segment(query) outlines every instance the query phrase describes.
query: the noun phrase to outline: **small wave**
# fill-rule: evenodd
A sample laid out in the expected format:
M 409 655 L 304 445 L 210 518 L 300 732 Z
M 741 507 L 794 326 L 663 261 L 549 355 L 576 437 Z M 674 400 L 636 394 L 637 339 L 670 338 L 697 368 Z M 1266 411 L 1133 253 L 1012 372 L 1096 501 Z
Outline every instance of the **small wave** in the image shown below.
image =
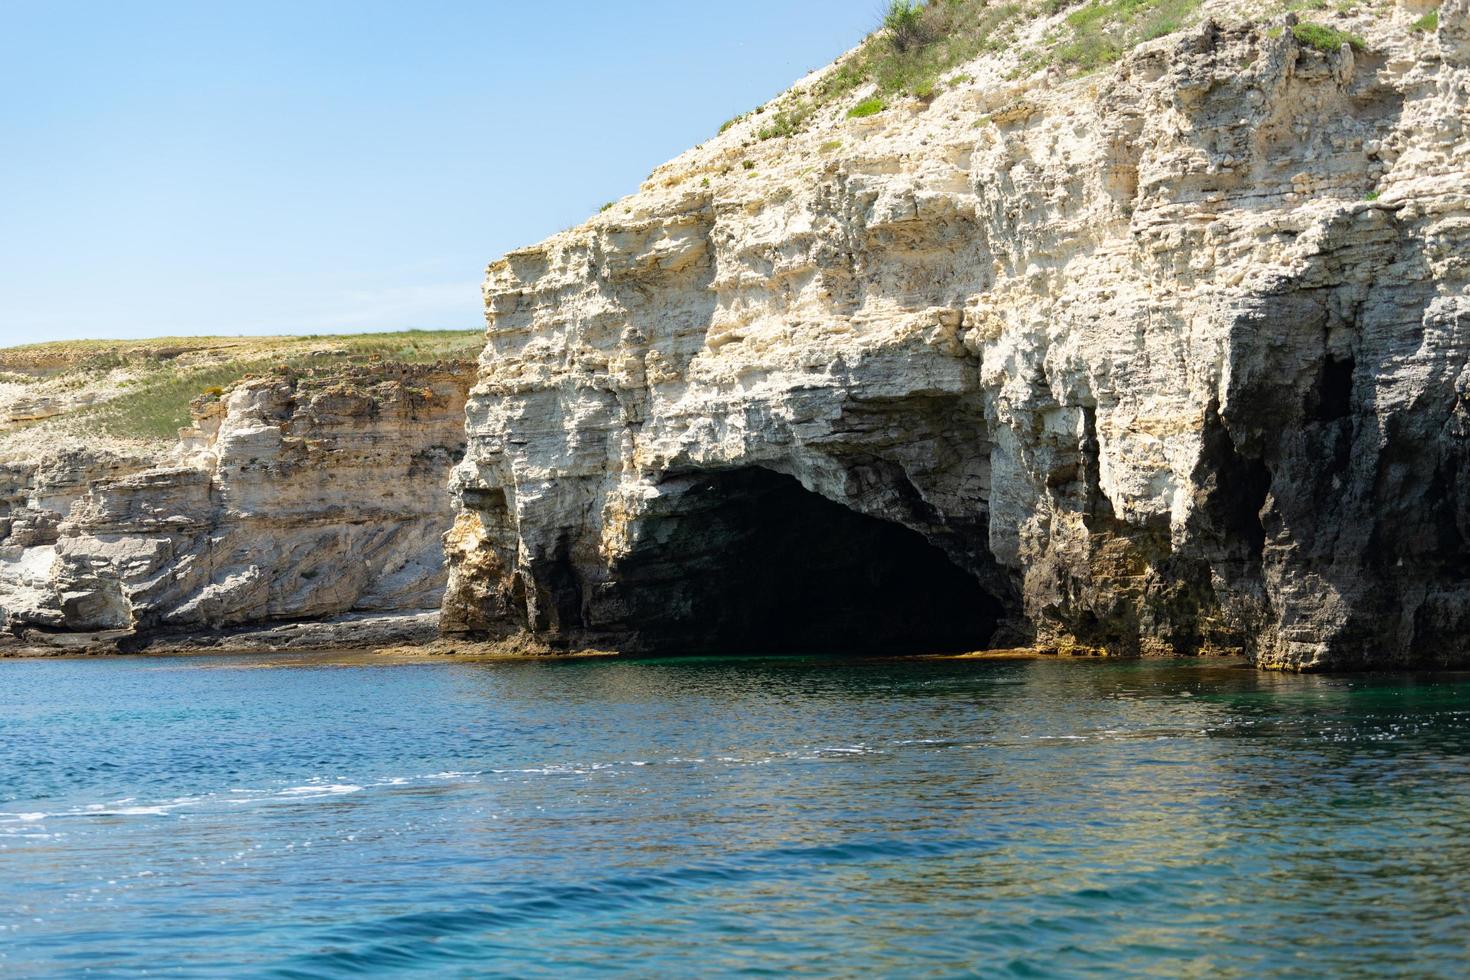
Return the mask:
M 207 806 L 212 804 L 245 805 L 275 801 L 304 801 L 359 792 L 364 788 L 357 784 L 336 783 L 313 783 L 272 791 L 262 791 L 238 788 L 230 790 L 228 795 L 211 794 L 184 796 L 153 803 L 138 803 L 132 798 L 106 803 L 85 804 L 64 810 L 46 812 L 0 813 L 0 823 L 36 823 L 47 820 L 109 817 L 168 816 L 180 810 Z
M 972 839 L 904 840 L 896 839 L 864 839 L 788 846 L 736 854 L 726 860 L 699 863 L 661 871 L 631 872 L 584 882 L 528 882 L 477 895 L 475 903 L 411 913 L 331 928 L 318 934 L 318 945 L 330 951 L 292 957 L 272 974 L 291 977 L 372 972 L 390 965 L 421 968 L 430 964 L 479 954 L 445 939 L 507 928 L 545 919 L 681 901 L 697 901 L 702 889 L 734 882 L 802 878 L 829 873 L 834 866 L 899 858 L 934 859 L 995 849 L 995 841 Z

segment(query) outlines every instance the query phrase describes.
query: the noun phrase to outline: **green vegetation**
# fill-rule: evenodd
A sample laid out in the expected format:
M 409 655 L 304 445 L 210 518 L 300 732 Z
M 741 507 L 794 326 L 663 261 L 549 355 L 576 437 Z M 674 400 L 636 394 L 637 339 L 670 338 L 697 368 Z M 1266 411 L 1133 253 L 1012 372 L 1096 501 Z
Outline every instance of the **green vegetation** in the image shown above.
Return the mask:
M 878 98 L 933 93 L 942 76 L 988 50 L 999 50 L 1013 34 L 1027 10 L 1017 2 L 991 4 L 986 0 L 931 0 L 927 3 L 895 1 L 890 6 L 881 27 L 815 87 L 814 97 L 819 106 L 839 101 L 867 85 L 876 85 Z
M 100 405 L 76 412 L 92 430 L 113 437 L 169 441 L 190 421 L 189 405 L 197 396 L 220 397 L 229 386 L 247 376 L 285 369 L 300 371 L 388 361 L 411 363 L 475 359 L 484 346 L 484 332 L 478 331 L 407 331 L 371 334 L 233 338 L 207 337 L 164 338 L 144 341 L 79 341 L 47 343 L 0 349 L 0 366 L 34 378 L 48 378 L 78 387 L 102 383 L 110 372 L 122 371 L 124 376 L 115 383 L 124 393 Z
M 615 206 L 615 202 L 607 202 L 602 205 L 599 210 L 600 213 L 605 212 L 609 210 Z
M 1091 0 L 1087 4 L 1069 13 L 1065 19 L 1072 32 L 1072 38 L 1058 46 L 1053 53 L 1055 60 L 1085 71 L 1093 70 L 1113 62 L 1134 45 L 1178 31 L 1188 23 L 1200 5 L 1200 0 Z
M 839 149 L 843 146 L 843 141 L 839 139 L 834 139 L 822 143 L 819 150 L 824 153 L 833 152 Z
M 883 21 L 883 28 L 888 34 L 892 45 L 901 52 L 921 46 L 931 37 L 930 30 L 932 25 L 927 22 L 926 13 L 926 5 L 920 0 L 892 0 Z
M 1436 8 L 1414 21 L 1411 26 L 1412 30 L 1419 32 L 1427 32 L 1431 33 L 1437 31 L 1439 23 L 1439 10 Z
M 758 138 L 763 141 L 773 138 L 789 138 L 801 130 L 815 109 L 811 102 L 803 99 L 777 111 L 771 123 L 758 131 Z
M 874 92 L 848 109 L 850 119 L 876 115 L 897 99 L 907 96 L 927 101 L 943 88 L 970 84 L 974 78 L 955 69 L 985 53 L 1006 51 L 1016 45 L 1018 33 L 1029 20 L 1053 16 L 1073 7 L 1062 25 L 1051 31 L 1041 45 L 1026 53 L 1014 75 L 1031 72 L 1050 64 L 1063 64 L 1079 71 L 1090 71 L 1112 62 L 1136 44 L 1181 30 L 1194 19 L 1203 0 L 1092 0 L 1079 4 L 1065 0 L 889 0 L 881 24 L 862 44 L 804 93 L 791 93 L 753 112 L 774 111 L 774 118 L 756 133 L 760 140 L 789 137 L 803 131 L 818 110 L 845 102 L 869 86 Z M 746 116 L 726 121 L 722 133 Z M 1296 2 L 1327 2 L 1323 0 L 1292 0 Z
M 1369 190 L 1364 196 L 1364 200 L 1370 202 L 1378 200 L 1380 196 L 1380 192 L 1376 190 Z
M 1339 51 L 1343 44 L 1347 44 L 1355 51 L 1364 51 L 1367 43 L 1359 36 L 1324 25 L 1303 22 L 1292 26 L 1292 34 L 1298 42 L 1304 45 L 1329 54 Z

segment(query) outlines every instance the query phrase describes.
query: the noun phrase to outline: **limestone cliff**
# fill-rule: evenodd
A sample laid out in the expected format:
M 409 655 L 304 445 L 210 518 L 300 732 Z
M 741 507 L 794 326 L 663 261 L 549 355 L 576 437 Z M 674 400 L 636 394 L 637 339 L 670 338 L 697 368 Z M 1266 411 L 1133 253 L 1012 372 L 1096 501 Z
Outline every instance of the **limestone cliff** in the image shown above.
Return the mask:
M 485 286 L 489 341 L 468 406 L 468 451 L 456 474 L 445 626 L 470 633 L 528 629 L 554 641 L 667 652 L 711 647 L 917 649 L 1020 642 L 1154 654 L 1245 650 L 1261 665 L 1301 669 L 1470 661 L 1470 0 L 1448 0 L 1433 31 L 1411 29 L 1421 10 L 1363 4 L 1333 18 L 1365 43 L 1312 45 L 1282 17 L 1208 3 L 1190 28 L 1135 46 L 1114 65 L 1082 78 L 1022 60 L 1026 43 L 1054 36 L 1063 15 L 1038 19 L 1007 49 L 983 54 L 939 88 L 871 115 L 844 102 L 817 107 L 794 134 L 770 138 L 758 113 L 655 172 L 642 190 L 579 227 L 491 264 Z M 785 99 L 820 91 L 827 74 L 816 73 Z
M 283 368 L 194 402 L 194 425 L 165 459 L 155 452 L 72 445 L 5 464 L 0 476 L 5 519 L 0 522 L 0 602 L 8 630 L 34 642 L 52 631 L 83 632 L 114 631 L 144 639 L 154 634 L 366 613 L 437 610 L 444 583 L 441 538 L 453 516 L 443 489 L 451 468 L 463 453 L 463 404 L 474 370 L 466 361 L 418 365 L 385 363 L 305 373 Z

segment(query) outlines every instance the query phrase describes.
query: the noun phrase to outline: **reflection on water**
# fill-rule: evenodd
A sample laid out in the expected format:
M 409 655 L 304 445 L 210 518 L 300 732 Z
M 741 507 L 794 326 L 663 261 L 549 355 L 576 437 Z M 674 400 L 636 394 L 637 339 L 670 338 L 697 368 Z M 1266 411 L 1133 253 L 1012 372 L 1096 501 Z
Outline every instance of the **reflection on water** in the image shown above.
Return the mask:
M 747 971 L 821 975 L 1105 972 L 1174 976 L 1452 975 L 1465 973 L 1470 783 L 1470 679 L 1378 676 L 1348 679 L 1264 675 L 1224 664 L 935 661 L 837 663 L 809 660 L 362 665 L 347 658 L 214 658 L 0 663 L 0 973 L 336 976 L 373 970 L 554 976 L 619 969 L 639 976 Z

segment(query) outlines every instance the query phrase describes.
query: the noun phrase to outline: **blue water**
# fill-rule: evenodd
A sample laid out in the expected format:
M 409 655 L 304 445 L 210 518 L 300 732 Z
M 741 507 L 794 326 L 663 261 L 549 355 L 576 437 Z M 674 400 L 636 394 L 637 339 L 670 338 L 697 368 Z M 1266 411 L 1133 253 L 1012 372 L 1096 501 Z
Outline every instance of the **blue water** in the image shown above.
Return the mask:
M 332 665 L 320 658 L 202 658 L 0 662 L 0 975 L 333 977 L 371 973 L 476 976 L 892 975 L 1449 976 L 1470 972 L 1470 679 L 1285 677 L 1212 663 L 1002 661 L 828 662 L 813 660 Z

